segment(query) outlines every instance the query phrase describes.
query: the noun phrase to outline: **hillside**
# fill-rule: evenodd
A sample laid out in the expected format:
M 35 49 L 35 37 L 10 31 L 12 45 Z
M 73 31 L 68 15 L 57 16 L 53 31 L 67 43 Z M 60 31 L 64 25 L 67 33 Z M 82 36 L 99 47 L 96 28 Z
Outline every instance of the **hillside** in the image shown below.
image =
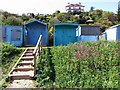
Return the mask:
M 42 58 L 38 59 L 37 69 L 36 82 L 37 80 L 36 87 L 49 88 L 107 88 L 118 88 L 118 78 L 119 74 L 118 67 L 119 67 L 118 62 L 120 57 L 119 56 L 119 47 L 120 43 L 118 42 L 111 42 L 103 41 L 100 41 L 96 42 L 84 42 L 72 44 L 70 44 L 67 46 L 60 46 L 49 48 L 43 48 L 42 51 L 41 57 Z
M 90 10 L 89 12 L 73 13 L 63 13 L 58 10 L 56 12 L 51 15 L 47 14 L 45 15 L 41 14 L 27 13 L 27 15 L 25 14 L 19 15 L 11 13 L 4 11 L 0 11 L 2 19 L 0 23 L 0 24 L 7 25 L 22 25 L 29 21 L 34 20 L 32 19 L 37 19 L 42 21 L 48 24 L 49 25 L 49 29 L 51 28 L 53 24 L 60 22 L 72 22 L 82 24 L 87 24 L 89 23 L 93 25 L 98 25 L 100 26 L 102 31 L 103 31 L 107 28 L 113 25 L 119 24 L 120 22 L 118 19 L 118 15 L 112 12 L 100 10 Z M 87 22 L 88 20 L 92 20 L 92 24 L 91 22 Z

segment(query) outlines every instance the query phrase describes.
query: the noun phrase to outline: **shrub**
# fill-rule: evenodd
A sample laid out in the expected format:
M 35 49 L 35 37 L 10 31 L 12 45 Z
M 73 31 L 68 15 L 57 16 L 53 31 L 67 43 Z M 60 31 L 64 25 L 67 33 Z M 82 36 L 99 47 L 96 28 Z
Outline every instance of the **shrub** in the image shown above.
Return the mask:
M 11 44 L 5 43 L 3 43 L 2 46 L 2 64 L 5 64 L 10 62 L 12 61 L 8 59 L 12 57 L 16 54 L 20 54 L 21 50 L 22 49 L 19 49 Z
M 16 47 L 11 44 L 7 43 L 2 43 L 2 48 L 1 46 L 2 54 L 2 58 L 1 56 L 2 60 L 2 68 L 3 74 L 2 75 L 4 79 L 7 75 L 7 74 L 16 62 L 20 56 L 22 51 L 24 50 L 20 48 L 18 48 Z
M 53 67 L 52 69 L 53 64 L 50 57 L 51 57 L 50 52 L 50 48 L 43 48 L 42 51 L 41 55 L 40 60 L 38 58 L 37 68 L 37 72 L 36 79 L 37 83 L 36 87 L 48 87 L 48 88 L 52 87 L 54 80 L 54 74 Z
M 53 47 L 50 51 L 51 58 L 46 58 L 46 62 L 44 62 L 44 65 L 46 64 L 48 66 L 44 67 L 44 68 L 48 69 L 47 71 L 49 71 L 49 63 L 48 63 L 50 59 L 53 63 L 53 65 L 55 72 L 55 77 L 54 75 L 55 80 L 53 82 L 54 85 L 52 86 L 59 88 L 118 88 L 118 76 L 119 74 L 118 69 L 119 63 L 118 61 L 120 57 L 119 54 L 119 50 L 120 42 L 111 42 L 103 41 L 100 41 L 96 42 L 82 42 L 80 43 L 70 44 L 67 46 L 61 46 Z M 42 86 L 46 85 L 48 83 L 44 83 Z M 43 64 L 43 63 L 39 63 L 38 66 Z M 40 69 L 44 71 L 42 72 L 45 74 L 44 69 Z M 45 76 L 44 78 L 47 76 L 44 75 L 42 76 Z M 50 72 L 47 73 L 50 74 Z M 50 80 L 50 78 L 47 79 Z M 40 67 L 38 70 L 39 71 Z

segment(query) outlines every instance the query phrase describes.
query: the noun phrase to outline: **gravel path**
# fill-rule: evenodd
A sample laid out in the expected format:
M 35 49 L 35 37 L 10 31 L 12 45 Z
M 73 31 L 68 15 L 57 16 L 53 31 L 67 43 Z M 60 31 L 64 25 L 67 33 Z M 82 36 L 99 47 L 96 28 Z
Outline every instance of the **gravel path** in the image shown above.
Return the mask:
M 32 80 L 26 80 L 22 79 L 24 80 L 15 80 L 10 83 L 7 88 L 34 88 L 35 86 L 34 85 L 34 81 Z

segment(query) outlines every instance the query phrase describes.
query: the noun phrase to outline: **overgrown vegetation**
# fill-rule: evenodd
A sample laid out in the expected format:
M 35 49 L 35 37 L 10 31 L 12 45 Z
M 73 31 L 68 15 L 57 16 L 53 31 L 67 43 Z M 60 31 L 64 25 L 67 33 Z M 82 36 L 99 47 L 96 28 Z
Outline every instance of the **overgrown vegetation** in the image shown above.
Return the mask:
M 1 15 L 1 20 L 0 24 L 5 25 L 23 25 L 28 22 L 30 22 L 30 21 L 35 19 L 39 20 L 48 24 L 49 34 L 49 41 L 51 46 L 53 41 L 53 24 L 61 22 L 70 22 L 77 23 L 82 25 L 83 24 L 88 25 L 88 24 L 92 25 L 96 25 L 100 26 L 101 31 L 103 32 L 109 27 L 115 25 L 120 24 L 119 16 L 119 12 L 116 14 L 112 12 L 102 10 L 98 9 L 95 10 L 94 7 L 91 7 L 90 11 L 81 12 L 77 13 L 72 13 L 68 12 L 68 13 L 61 12 L 58 10 L 56 11 L 52 14 L 46 14 L 46 15 L 38 13 L 37 14 L 31 13 L 24 14 L 24 13 L 21 15 L 14 14 L 4 11 L 0 11 Z M 91 20 L 94 22 L 91 23 L 86 21 Z
M 42 53 L 41 54 L 40 61 L 38 58 L 37 69 L 36 82 L 37 82 L 36 85 L 36 87 L 42 87 L 47 88 L 45 87 L 52 88 L 53 86 L 53 82 L 55 81 L 55 77 L 54 64 L 52 63 L 51 56 L 51 50 L 50 52 L 51 48 L 44 48 L 43 50 L 42 48 Z
M 2 47 L 1 45 L 0 50 L 2 50 L 2 58 L 1 56 L 2 60 L 2 79 L 4 79 L 0 84 L 2 83 L 2 87 L 6 87 L 7 83 L 6 84 L 5 79 L 12 68 L 16 62 L 19 58 L 24 49 L 18 48 L 14 46 L 11 44 L 6 43 L 2 43 Z
M 67 46 L 62 46 L 54 47 L 50 49 L 46 48 L 44 48 L 42 52 L 42 56 L 40 60 L 39 61 L 38 59 L 36 80 L 38 84 L 36 85 L 39 87 L 66 88 L 118 88 L 118 84 L 119 74 L 118 70 L 119 64 L 119 60 L 120 58 L 119 53 L 120 47 L 120 42 L 111 42 L 103 41 L 99 41 L 97 42 L 84 42 L 72 44 L 70 44 Z
M 94 23 L 92 24 L 96 25 L 100 25 L 102 29 L 103 26 L 107 28 L 108 27 L 112 26 L 113 25 L 119 24 L 120 23 L 119 18 L 119 11 L 118 14 L 116 14 L 112 12 L 102 10 L 98 9 L 97 10 L 91 9 L 89 12 L 85 11 L 87 12 L 73 13 L 63 13 L 58 10 L 54 13 L 53 14 L 49 14 L 43 15 L 45 14 L 41 14 L 37 13 L 39 14 L 29 13 L 20 15 L 14 14 L 4 11 L 0 11 L 1 15 L 2 13 L 1 17 L 2 17 L 1 19 L 2 23 L 0 23 L 0 24 L 7 25 L 21 25 L 25 24 L 25 23 L 30 21 L 34 19 L 37 19 L 46 23 L 49 25 L 49 30 L 53 25 L 54 24 L 60 22 L 72 22 L 82 24 L 86 24 L 86 21 L 89 20 L 93 20 Z

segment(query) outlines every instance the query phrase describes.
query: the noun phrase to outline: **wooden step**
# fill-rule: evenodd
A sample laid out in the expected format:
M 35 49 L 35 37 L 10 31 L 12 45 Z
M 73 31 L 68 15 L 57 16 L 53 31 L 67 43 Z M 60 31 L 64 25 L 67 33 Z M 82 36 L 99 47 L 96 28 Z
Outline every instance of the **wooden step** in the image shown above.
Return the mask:
M 26 51 L 26 53 L 33 53 L 33 51 Z
M 34 49 L 27 49 L 27 51 L 25 52 L 29 53 L 33 53 Z
M 14 68 L 13 71 L 25 71 L 34 70 L 34 68 L 26 68 L 22 67 L 24 68 Z
M 34 55 L 23 55 L 23 57 L 27 57 L 32 56 Z
M 21 62 L 17 65 L 33 65 L 33 62 L 26 62 L 28 63 L 24 62 Z
M 27 49 L 27 51 L 34 51 L 34 49 Z
M 24 57 L 29 56 L 33 56 L 33 53 L 26 53 L 22 56 Z
M 34 66 L 30 65 L 17 65 L 17 68 L 32 68 Z
M 33 76 L 27 75 L 9 75 L 10 80 L 14 80 L 27 79 L 32 80 L 33 78 Z
M 22 57 L 21 60 L 33 60 L 34 58 L 34 56 L 30 56 L 26 57 Z
M 32 70 L 28 70 L 30 71 L 14 71 L 13 70 L 12 75 L 28 75 L 33 76 L 34 75 L 34 71 Z
M 32 61 L 26 60 L 28 61 L 23 61 L 18 64 L 19 65 L 33 65 L 35 63 Z
M 27 64 L 31 63 L 31 64 L 35 62 L 32 60 L 25 60 L 27 61 L 23 60 L 20 62 L 19 63 L 19 64 L 23 64 L 27 63 L 25 64 L 29 63 Z

